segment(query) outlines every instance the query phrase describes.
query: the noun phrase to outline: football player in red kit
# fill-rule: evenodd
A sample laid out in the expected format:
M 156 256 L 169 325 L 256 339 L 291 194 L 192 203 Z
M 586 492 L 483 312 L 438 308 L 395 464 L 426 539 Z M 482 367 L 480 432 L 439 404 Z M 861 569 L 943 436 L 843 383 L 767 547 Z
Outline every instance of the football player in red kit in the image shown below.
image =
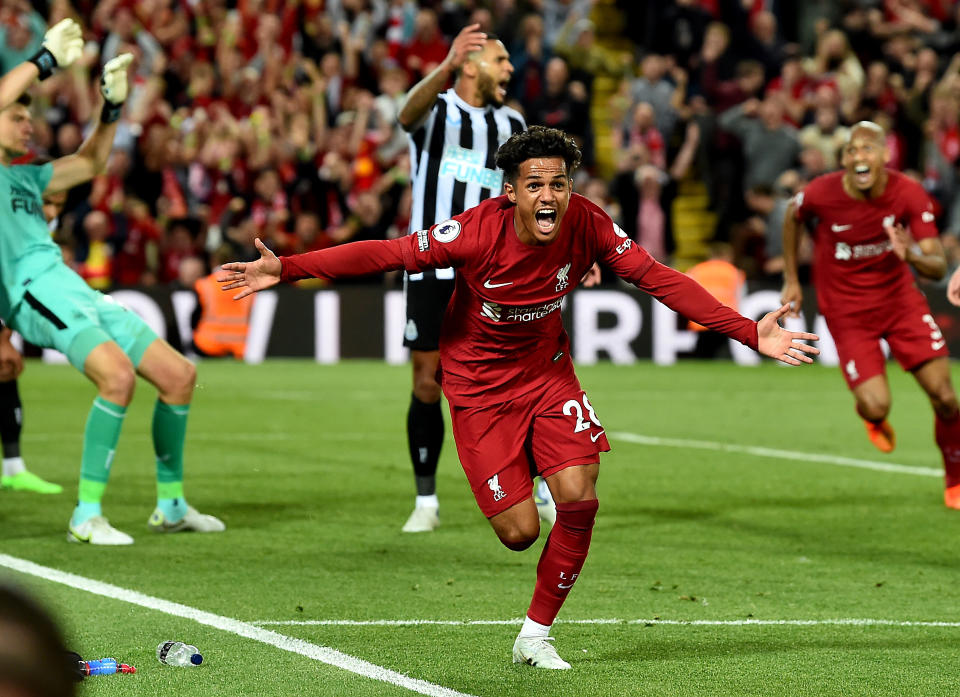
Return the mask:
M 239 288 L 238 298 L 281 282 L 314 276 L 330 279 L 404 267 L 409 273 L 436 267 L 456 267 L 456 286 L 442 325 L 439 348 L 443 391 L 448 401 L 458 454 L 479 506 L 503 544 L 516 551 L 530 547 L 539 536 L 539 518 L 531 492 L 531 468 L 546 479 L 556 502 L 557 518 L 540 558 L 532 601 L 513 649 L 513 660 L 544 668 L 569 669 L 550 643 L 549 629 L 585 562 L 598 505 L 596 489 L 600 452 L 610 450 L 603 425 L 574 373 L 568 337 L 560 319 L 561 300 L 597 260 L 685 316 L 736 339 L 763 354 L 793 365 L 811 361 L 817 349 L 802 342 L 817 336 L 784 330 L 776 321 L 790 309 L 786 305 L 757 323 L 720 304 L 692 279 L 658 263 L 624 234 L 601 208 L 573 192 L 571 176 L 581 157 L 575 142 L 560 131 L 537 126 L 511 137 L 497 152 L 497 166 L 504 170 L 506 195 L 493 198 L 427 230 L 395 240 L 359 242 L 279 259 L 257 241 L 262 257 L 254 262 L 224 264 L 224 290 Z
M 784 223 L 784 282 L 782 301 L 791 305 L 794 317 L 799 314 L 802 292 L 797 273 L 797 255 L 801 224 L 814 220 L 814 280 L 819 308 L 835 341 L 842 370 L 873 445 L 885 453 L 894 450 L 895 434 L 887 419 L 892 401 L 880 341 L 885 338 L 893 355 L 903 368 L 911 372 L 929 397 L 935 413 L 935 438 L 944 458 L 946 506 L 960 510 L 960 411 L 950 377 L 947 346 L 924 296 L 915 283 L 913 271 L 926 278 L 941 279 L 946 272 L 946 259 L 936 229 L 932 203 L 923 188 L 909 177 L 885 167 L 889 156 L 882 127 L 866 121 L 854 125 L 842 152 L 843 170 L 817 177 L 791 201 Z

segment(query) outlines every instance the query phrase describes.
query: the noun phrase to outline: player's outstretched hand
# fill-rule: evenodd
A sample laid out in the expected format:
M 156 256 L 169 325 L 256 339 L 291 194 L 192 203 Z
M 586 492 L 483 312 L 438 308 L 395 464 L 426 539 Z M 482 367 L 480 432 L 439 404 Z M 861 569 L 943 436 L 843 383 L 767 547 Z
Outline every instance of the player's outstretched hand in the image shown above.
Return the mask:
M 468 54 L 483 49 L 486 41 L 486 34 L 480 30 L 480 24 L 475 23 L 464 27 L 455 37 L 445 60 L 451 69 L 456 70 L 465 62 Z
M 222 269 L 227 273 L 218 277 L 218 281 L 222 284 L 221 290 L 243 289 L 232 299 L 237 300 L 257 292 L 271 287 L 279 283 L 281 277 L 282 265 L 276 255 L 257 238 L 254 243 L 261 255 L 260 259 L 252 262 L 230 262 L 222 265 Z
M 811 356 L 820 354 L 820 349 L 803 342 L 808 341 L 819 341 L 818 335 L 807 332 L 795 332 L 787 330 L 779 325 L 779 320 L 787 314 L 790 309 L 790 304 L 785 304 L 777 310 L 766 314 L 758 323 L 758 353 L 773 358 L 790 365 L 797 365 L 814 362 Z
M 792 317 L 799 317 L 802 304 L 803 295 L 802 288 L 799 282 L 785 282 L 781 292 L 781 302 L 788 306 L 788 314 Z
M 960 267 L 954 271 L 949 280 L 947 291 L 947 298 L 954 306 L 960 306 Z
M 70 65 L 81 55 L 84 44 L 80 25 L 72 19 L 66 18 L 47 30 L 42 41 L 42 47 L 49 51 L 55 59 L 58 67 L 64 68 Z
M 113 105 L 120 105 L 126 100 L 128 93 L 128 79 L 127 70 L 134 57 L 131 53 L 123 53 L 108 61 L 104 66 L 100 81 L 100 89 L 104 99 Z

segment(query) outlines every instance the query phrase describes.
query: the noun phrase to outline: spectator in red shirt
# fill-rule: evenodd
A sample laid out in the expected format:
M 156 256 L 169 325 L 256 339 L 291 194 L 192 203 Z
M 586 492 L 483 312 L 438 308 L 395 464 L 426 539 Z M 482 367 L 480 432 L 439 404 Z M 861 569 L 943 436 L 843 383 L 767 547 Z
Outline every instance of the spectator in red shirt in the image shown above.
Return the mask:
M 789 56 L 784 61 L 781 67 L 780 74 L 769 82 L 766 89 L 766 94 L 779 93 L 786 112 L 786 119 L 793 125 L 799 127 L 803 122 L 816 84 L 805 74 L 800 56 Z
M 449 43 L 440 32 L 436 13 L 432 9 L 424 8 L 417 13 L 413 40 L 402 51 L 402 65 L 409 73 L 411 84 L 415 83 L 428 74 L 444 60 L 449 50 Z
M 648 162 L 662 170 L 666 168 L 666 149 L 663 136 L 656 127 L 654 109 L 652 105 L 646 102 L 640 102 L 634 106 L 633 111 L 631 125 L 622 132 L 614 131 L 614 146 L 618 151 L 637 146 L 642 146 L 648 154 Z
M 194 223 L 185 219 L 179 219 L 171 222 L 170 227 L 167 233 L 164 247 L 161 252 L 160 279 L 161 283 L 169 283 L 175 281 L 179 276 L 179 267 L 182 260 L 186 258 L 197 254 L 197 247 L 192 228 Z
M 113 274 L 114 285 L 129 286 L 141 284 L 148 285 L 156 282 L 156 269 L 158 245 L 162 238 L 162 231 L 150 215 L 149 210 L 145 203 L 137 199 L 126 198 L 124 214 L 121 218 L 123 230 L 118 230 L 117 250 L 114 255 Z

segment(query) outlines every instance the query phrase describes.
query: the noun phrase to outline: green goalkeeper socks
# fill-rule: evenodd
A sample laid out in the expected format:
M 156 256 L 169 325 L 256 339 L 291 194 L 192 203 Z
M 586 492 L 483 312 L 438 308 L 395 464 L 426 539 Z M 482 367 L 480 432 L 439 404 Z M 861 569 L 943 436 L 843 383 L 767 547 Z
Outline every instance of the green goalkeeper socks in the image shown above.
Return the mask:
M 158 399 L 155 406 L 152 429 L 157 469 L 157 505 L 168 519 L 173 521 L 178 520 L 186 514 L 186 504 L 183 497 L 183 454 L 189 405 L 170 405 Z
M 85 428 L 77 507 L 73 517 L 73 524 L 78 525 L 93 516 L 100 515 L 100 504 L 107 484 L 116 447 L 126 412 L 126 407 L 115 404 L 97 395 L 92 405 Z
M 100 513 L 100 503 L 109 478 L 109 473 L 126 409 L 98 396 L 94 401 L 86 426 L 78 500 L 72 523 L 77 525 Z M 179 520 L 186 512 L 186 504 L 183 498 L 183 453 L 189 405 L 170 405 L 158 400 L 155 407 L 152 428 L 157 467 L 157 484 L 158 506 L 169 520 Z

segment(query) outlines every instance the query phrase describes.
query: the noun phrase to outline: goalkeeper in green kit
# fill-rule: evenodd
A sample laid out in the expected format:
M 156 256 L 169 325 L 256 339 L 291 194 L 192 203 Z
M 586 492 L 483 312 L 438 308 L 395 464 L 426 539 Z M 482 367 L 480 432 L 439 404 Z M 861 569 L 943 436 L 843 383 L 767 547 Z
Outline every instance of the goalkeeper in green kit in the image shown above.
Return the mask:
M 152 427 L 157 473 L 157 506 L 146 525 L 156 532 L 220 532 L 226 527 L 215 517 L 201 514 L 186 503 L 183 494 L 183 453 L 187 418 L 196 374 L 193 364 L 156 335 L 139 316 L 91 288 L 62 261 L 60 250 L 52 240 L 42 210 L 42 195 L 63 191 L 90 180 L 105 169 L 128 88 L 127 69 L 133 57 L 126 53 L 105 64 L 99 86 L 105 101 L 89 136 L 76 152 L 43 165 L 11 165 L 13 160 L 27 153 L 33 131 L 26 92 L 36 79 L 46 79 L 57 67 L 65 67 L 78 58 L 84 45 L 79 24 L 67 18 L 46 32 L 41 51 L 0 78 L 0 319 L 31 343 L 63 352 L 72 364 L 94 383 L 98 392 L 88 415 L 84 434 L 78 502 L 68 525 L 67 541 L 103 545 L 131 545 L 132 537 L 110 526 L 100 508 L 125 414 L 139 374 L 158 389 Z

